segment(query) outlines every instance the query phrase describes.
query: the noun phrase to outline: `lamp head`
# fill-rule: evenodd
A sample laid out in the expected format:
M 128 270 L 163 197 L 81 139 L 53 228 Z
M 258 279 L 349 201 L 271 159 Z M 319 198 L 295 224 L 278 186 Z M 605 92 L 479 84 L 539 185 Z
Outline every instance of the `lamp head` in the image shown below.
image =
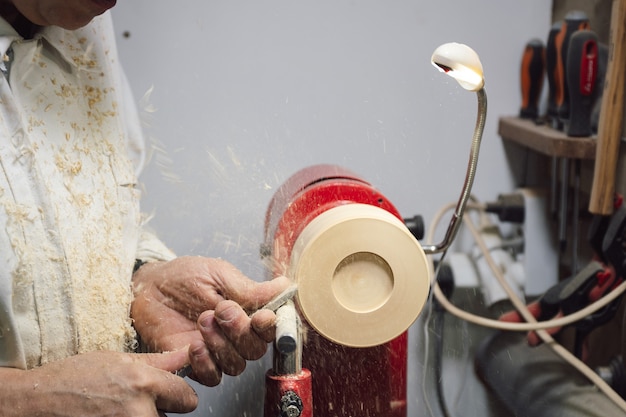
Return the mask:
M 444 44 L 438 47 L 434 52 L 431 58 L 432 64 L 438 69 L 456 79 L 457 81 L 464 89 L 475 92 L 483 88 L 484 84 L 483 68 L 477 53 L 472 49 L 466 45 L 452 42 Z

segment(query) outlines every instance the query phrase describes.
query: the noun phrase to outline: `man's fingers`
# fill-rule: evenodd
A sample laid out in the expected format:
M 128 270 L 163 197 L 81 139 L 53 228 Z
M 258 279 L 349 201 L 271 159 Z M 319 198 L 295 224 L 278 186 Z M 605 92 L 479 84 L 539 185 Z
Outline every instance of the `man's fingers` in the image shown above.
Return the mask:
M 156 408 L 161 411 L 179 413 L 187 413 L 192 411 L 197 407 L 198 399 L 194 390 L 181 378 L 172 373 L 182 368 L 189 363 L 189 356 L 187 348 L 175 351 L 163 353 L 139 354 L 135 355 L 135 360 L 142 362 L 155 369 L 153 373 L 150 373 L 151 382 L 149 386 L 150 391 L 154 397 Z
M 215 320 L 220 327 L 223 333 L 230 341 L 233 346 L 245 360 L 256 360 L 263 356 L 267 349 L 267 342 L 260 337 L 252 328 L 252 321 L 238 304 L 233 301 L 228 300 L 219 303 L 215 309 Z
M 212 357 L 219 368 L 225 373 L 232 376 L 241 374 L 245 368 L 245 360 L 237 351 L 225 335 L 222 330 L 216 319 L 214 311 L 206 311 L 199 316 L 198 325 L 201 334 Z
M 189 353 L 191 365 L 193 370 L 192 379 L 197 381 L 206 386 L 216 386 L 221 382 L 222 374 L 221 370 L 214 361 L 203 340 L 197 340 L 192 343 L 189 348 Z
M 276 331 L 276 315 L 272 310 L 262 309 L 252 314 L 251 319 L 251 325 L 255 332 L 263 340 L 267 343 L 271 342 L 275 339 Z
M 211 386 L 217 385 L 220 381 L 222 372 L 231 375 L 239 375 L 245 370 L 246 360 L 255 360 L 261 358 L 267 350 L 267 341 L 273 338 L 274 313 L 270 311 L 259 312 L 257 317 L 253 320 L 246 313 L 235 301 L 226 300 L 221 302 L 216 306 L 214 311 L 209 310 L 202 313 L 198 319 L 198 329 L 202 336 L 204 343 L 192 343 L 189 350 L 190 361 L 194 372 L 193 378 L 206 385 Z M 253 327 L 254 322 L 259 330 L 259 334 Z
M 187 413 L 195 410 L 198 404 L 198 398 L 195 392 L 182 378 L 170 373 L 165 373 L 163 382 L 156 385 L 154 391 L 156 408 L 161 411 L 177 413 Z

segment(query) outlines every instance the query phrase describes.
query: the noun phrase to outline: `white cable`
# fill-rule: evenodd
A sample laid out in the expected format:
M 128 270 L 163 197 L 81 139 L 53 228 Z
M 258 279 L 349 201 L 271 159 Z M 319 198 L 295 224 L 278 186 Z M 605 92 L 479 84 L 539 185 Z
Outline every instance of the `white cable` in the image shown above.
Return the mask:
M 426 365 L 428 362 L 430 352 L 429 351 L 430 341 L 429 328 L 431 319 L 433 314 L 432 309 L 433 302 L 430 298 L 426 310 L 426 317 L 424 321 L 423 329 L 424 345 L 424 352 L 423 363 L 424 369 L 422 375 L 422 393 L 424 401 L 430 417 L 434 417 L 434 413 L 429 400 L 430 394 L 429 396 L 426 390 L 428 385 L 426 381 L 427 380 L 428 372 Z
M 559 344 L 544 330 L 537 330 L 538 335 L 546 345 L 585 376 L 620 408 L 626 412 L 626 402 L 598 375 L 584 363 L 574 356 L 569 351 Z M 470 218 L 466 215 L 463 220 L 477 243 L 496 278 L 510 298 L 512 302 L 522 317 L 531 324 L 538 324 L 535 318 L 530 312 L 527 307 L 510 286 L 504 277 L 501 270 L 496 264 L 480 233 L 478 232 Z M 433 223 L 432 231 L 437 226 L 438 220 Z M 435 279 L 435 294 L 436 296 L 438 287 Z M 444 299 L 445 297 L 439 288 L 439 292 Z M 615 292 L 619 287 L 612 291 Z
M 612 291 L 600 299 L 584 308 L 566 316 L 545 321 L 520 323 L 507 322 L 491 319 L 473 314 L 459 308 L 452 304 L 443 293 L 436 281 L 433 267 L 431 265 L 431 275 L 432 279 L 431 284 L 435 297 L 444 307 L 449 312 L 459 318 L 481 326 L 502 330 L 511 331 L 519 331 L 523 332 L 541 330 L 553 328 L 563 327 L 578 321 L 598 311 L 623 294 L 626 290 L 626 281 L 619 285 Z M 452 203 L 446 206 L 437 213 L 433 221 L 433 227 L 430 228 L 427 237 L 428 241 L 432 241 L 432 235 L 441 218 L 445 212 L 454 208 L 455 204 Z M 468 204 L 467 208 L 474 210 L 481 210 L 483 206 L 476 204 Z

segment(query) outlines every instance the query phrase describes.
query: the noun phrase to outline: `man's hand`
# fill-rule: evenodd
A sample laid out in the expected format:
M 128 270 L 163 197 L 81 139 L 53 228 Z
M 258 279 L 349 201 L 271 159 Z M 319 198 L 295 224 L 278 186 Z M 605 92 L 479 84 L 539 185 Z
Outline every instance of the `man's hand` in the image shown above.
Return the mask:
M 223 260 L 200 257 L 181 257 L 169 262 L 159 262 L 144 264 L 133 276 L 135 298 L 131 311 L 135 326 L 144 343 L 153 351 L 167 351 L 189 346 L 189 357 L 193 371 L 192 378 L 208 386 L 220 384 L 222 373 L 237 375 L 245 370 L 246 360 L 258 360 L 267 351 L 267 343 L 273 340 L 275 333 L 275 314 L 268 310 L 259 310 L 249 318 L 248 314 L 257 310 L 290 285 L 288 278 L 279 278 L 259 283 L 248 278 L 232 265 Z
M 136 354 L 100 351 L 78 355 L 26 371 L 9 368 L 0 368 L 0 380 L 4 381 L 0 396 L 1 416 L 36 416 L 93 417 L 114 415 L 152 417 L 164 416 L 163 412 L 185 413 L 193 411 L 197 407 L 198 399 L 196 393 L 184 380 L 171 372 L 189 362 L 187 349 L 166 353 Z

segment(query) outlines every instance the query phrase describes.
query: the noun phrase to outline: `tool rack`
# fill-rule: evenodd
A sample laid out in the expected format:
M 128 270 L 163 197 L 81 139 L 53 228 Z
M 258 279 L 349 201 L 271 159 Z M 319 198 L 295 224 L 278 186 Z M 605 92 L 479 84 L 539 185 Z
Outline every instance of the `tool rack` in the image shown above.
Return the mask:
M 550 194 L 551 208 L 555 226 L 554 235 L 559 234 L 557 224 L 561 222 L 566 222 L 562 227 L 566 230 L 569 250 L 559 254 L 559 278 L 567 277 L 576 270 L 579 263 L 579 256 L 585 259 L 591 255 L 585 245 L 579 245 L 579 232 L 586 233 L 590 216 L 580 216 L 586 211 L 582 209 L 588 202 L 591 186 L 591 180 L 598 139 L 596 135 L 588 137 L 571 137 L 547 124 L 537 123 L 533 120 L 512 116 L 504 116 L 499 118 L 498 133 L 505 143 L 511 143 L 529 150 L 539 155 L 552 159 L 552 170 L 546 173 L 553 184 Z M 574 161 L 586 173 L 576 179 L 569 167 L 566 175 L 559 169 L 562 165 L 557 160 L 565 160 Z M 572 200 L 565 214 L 556 214 L 560 209 L 561 190 L 564 184 L 569 189 L 574 192 L 574 196 L 568 191 L 565 196 L 566 201 Z M 581 184 L 580 177 L 585 178 Z
M 546 125 L 538 124 L 531 120 L 510 116 L 499 118 L 498 132 L 503 140 L 513 142 L 547 156 L 572 159 L 591 160 L 595 159 L 597 138 L 594 136 L 582 138 L 578 137 L 569 137 L 564 133 Z

